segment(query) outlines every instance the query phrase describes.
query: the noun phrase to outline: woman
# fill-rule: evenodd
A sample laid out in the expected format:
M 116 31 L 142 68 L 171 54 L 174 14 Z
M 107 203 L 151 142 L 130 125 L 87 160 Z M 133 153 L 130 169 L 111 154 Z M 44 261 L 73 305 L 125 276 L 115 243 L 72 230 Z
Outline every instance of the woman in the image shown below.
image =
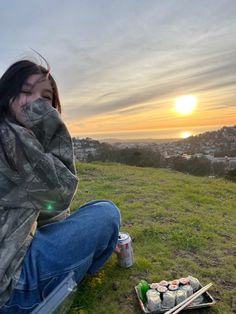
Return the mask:
M 95 273 L 106 261 L 116 246 L 120 223 L 120 216 L 118 208 L 111 201 L 94 201 L 86 204 L 69 216 L 69 207 L 76 191 L 77 181 L 73 157 L 72 141 L 67 129 L 60 116 L 61 108 L 57 87 L 53 78 L 47 69 L 28 60 L 22 60 L 11 65 L 0 79 L 0 313 L 30 313 L 70 272 L 74 272 L 74 277 L 77 283 L 88 273 Z

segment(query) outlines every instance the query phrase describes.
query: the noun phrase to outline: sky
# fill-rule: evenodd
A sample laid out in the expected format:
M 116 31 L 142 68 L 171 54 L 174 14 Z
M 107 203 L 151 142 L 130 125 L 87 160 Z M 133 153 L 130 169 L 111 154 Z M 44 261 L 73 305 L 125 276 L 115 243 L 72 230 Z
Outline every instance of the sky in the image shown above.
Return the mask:
M 184 131 L 194 135 L 202 132 L 236 124 L 236 0 L 75 0 L 33 0 L 29 1 L 3 0 L 0 3 L 0 77 L 13 62 L 26 58 L 38 62 L 42 62 L 32 49 L 37 51 L 46 58 L 51 67 L 51 72 L 58 85 L 63 112 L 62 116 L 72 136 L 101 139 L 108 138 L 130 139 L 135 138 L 174 138 L 181 137 Z M 182 115 L 175 111 L 175 98 L 184 95 L 195 95 L 197 102 L 196 107 L 190 115 Z

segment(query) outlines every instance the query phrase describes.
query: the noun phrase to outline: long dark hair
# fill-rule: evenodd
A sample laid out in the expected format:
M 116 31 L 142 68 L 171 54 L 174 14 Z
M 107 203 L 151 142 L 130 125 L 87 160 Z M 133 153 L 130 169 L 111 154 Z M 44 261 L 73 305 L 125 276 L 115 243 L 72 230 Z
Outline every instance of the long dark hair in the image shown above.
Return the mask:
M 20 60 L 11 65 L 5 72 L 0 79 L 0 120 L 2 120 L 5 116 L 9 114 L 9 105 L 10 101 L 14 100 L 20 93 L 23 85 L 25 83 L 29 76 L 36 74 L 43 74 L 48 77 L 50 81 L 52 86 L 53 92 L 52 106 L 58 110 L 61 114 L 61 106 L 59 98 L 58 89 L 55 81 L 52 76 L 49 72 L 50 70 L 45 68 L 41 65 L 39 65 L 31 61 L 27 60 Z

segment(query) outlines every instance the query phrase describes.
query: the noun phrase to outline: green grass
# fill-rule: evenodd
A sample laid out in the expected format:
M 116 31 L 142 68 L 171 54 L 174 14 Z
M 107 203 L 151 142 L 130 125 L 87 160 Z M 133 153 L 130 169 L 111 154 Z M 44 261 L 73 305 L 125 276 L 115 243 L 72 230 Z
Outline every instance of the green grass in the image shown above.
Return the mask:
M 232 306 L 232 299 L 235 294 L 236 280 L 236 192 L 236 184 L 222 179 L 211 179 L 207 177 L 196 177 L 165 169 L 141 168 L 117 164 L 91 163 L 92 164 L 77 163 L 78 176 L 80 181 L 77 193 L 72 205 L 72 211 L 86 202 L 97 199 L 110 199 L 120 208 L 122 216 L 122 231 L 126 231 L 132 236 L 135 261 L 134 266 L 129 269 L 122 269 L 117 266 L 116 255 L 112 256 L 97 276 L 84 279 L 78 288 L 69 314 L 106 314 L 111 313 L 118 314 L 141 313 L 134 292 L 134 287 L 141 279 L 145 279 L 149 282 L 155 282 L 163 279 L 170 280 L 191 274 L 199 279 L 203 285 L 212 281 L 213 285 L 210 292 L 217 302 L 216 306 L 210 309 L 199 311 L 199 313 L 233 313 Z

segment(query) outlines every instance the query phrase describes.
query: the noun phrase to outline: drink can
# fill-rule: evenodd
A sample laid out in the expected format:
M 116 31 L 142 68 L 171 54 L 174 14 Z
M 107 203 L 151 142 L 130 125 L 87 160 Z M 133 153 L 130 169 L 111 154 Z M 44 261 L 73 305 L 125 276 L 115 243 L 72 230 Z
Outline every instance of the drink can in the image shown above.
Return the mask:
M 132 266 L 133 264 L 133 252 L 131 242 L 132 242 L 131 238 L 128 233 L 124 233 L 120 232 L 118 238 L 118 246 L 120 250 L 120 251 L 118 254 L 118 263 L 120 267 L 122 267 L 127 268 Z

